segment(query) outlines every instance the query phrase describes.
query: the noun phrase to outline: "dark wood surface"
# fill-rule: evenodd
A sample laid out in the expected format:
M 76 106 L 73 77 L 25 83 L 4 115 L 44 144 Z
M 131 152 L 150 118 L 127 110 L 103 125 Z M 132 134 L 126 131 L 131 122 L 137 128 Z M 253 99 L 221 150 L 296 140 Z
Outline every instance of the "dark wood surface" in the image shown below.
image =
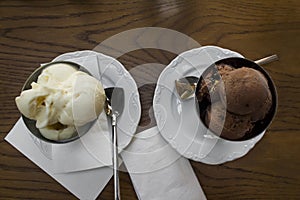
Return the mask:
M 255 59 L 275 53 L 279 55 L 280 60 L 264 66 L 273 78 L 278 90 L 279 102 L 277 115 L 263 139 L 244 157 L 222 165 L 212 166 L 195 162 L 191 162 L 197 176 L 208 199 L 300 199 L 300 60 L 298 54 L 300 50 L 300 0 L 278 0 L 242 1 L 232 0 L 224 1 L 220 0 L 214 1 L 204 0 L 198 1 L 172 0 L 150 1 L 143 0 L 125 1 L 82 1 L 78 0 L 70 1 L 61 0 L 47 1 L 2 1 L 0 3 L 0 129 L 0 199 L 75 199 L 75 197 L 5 141 L 4 138 L 20 116 L 13 99 L 18 95 L 25 80 L 40 63 L 44 63 L 63 53 L 86 49 L 92 49 L 98 44 L 112 35 L 134 28 L 151 26 L 169 28 L 183 33 L 193 38 L 202 45 L 216 45 L 238 51 L 246 57 L 251 59 Z M 157 62 L 167 65 L 176 55 L 150 49 L 130 52 L 119 59 L 129 70 L 138 64 Z M 149 84 L 140 88 L 143 111 L 140 126 L 145 127 L 155 126 L 155 122 L 150 121 L 152 112 L 148 112 L 152 102 L 152 95 L 156 84 Z M 123 199 L 137 199 L 128 174 L 121 172 L 121 192 Z M 111 180 L 97 199 L 113 199 L 113 183 Z M 158 77 L 161 69 L 153 70 L 152 77 Z

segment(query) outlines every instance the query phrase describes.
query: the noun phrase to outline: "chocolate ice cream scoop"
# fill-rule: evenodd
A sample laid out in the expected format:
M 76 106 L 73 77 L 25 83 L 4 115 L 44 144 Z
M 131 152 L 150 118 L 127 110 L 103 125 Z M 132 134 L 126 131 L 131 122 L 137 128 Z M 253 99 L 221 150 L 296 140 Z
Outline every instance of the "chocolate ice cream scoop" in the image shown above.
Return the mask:
M 206 69 L 200 78 L 196 89 L 196 93 L 200 117 L 205 126 L 217 135 L 225 139 L 234 141 L 245 140 L 252 138 L 263 132 L 270 123 L 274 116 L 277 105 L 277 95 L 274 84 L 265 70 L 254 62 L 243 58 L 227 58 L 217 62 Z
M 267 80 L 262 73 L 254 69 L 246 67 L 242 67 L 231 71 L 224 76 L 223 74 L 222 78 L 224 83 L 227 108 L 229 112 L 239 115 L 251 115 L 251 120 L 255 121 L 263 119 L 266 114 L 269 110 L 272 103 L 271 94 L 269 89 Z M 225 98 L 222 99 L 225 100 Z

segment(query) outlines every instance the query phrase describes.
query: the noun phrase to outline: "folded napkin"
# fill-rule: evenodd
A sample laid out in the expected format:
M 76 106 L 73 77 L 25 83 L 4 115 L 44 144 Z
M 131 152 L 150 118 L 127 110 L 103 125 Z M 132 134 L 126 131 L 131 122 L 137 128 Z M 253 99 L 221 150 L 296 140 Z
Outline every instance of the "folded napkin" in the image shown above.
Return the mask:
M 6 142 L 7 141 L 43 170 L 47 173 L 77 197 L 80 199 L 94 199 L 98 196 L 112 176 L 112 169 L 109 167 L 105 167 L 89 170 L 81 171 L 70 173 L 56 173 L 53 169 L 54 162 L 46 157 L 40 150 L 38 146 L 34 142 L 29 133 L 22 119 L 19 119 L 13 128 L 5 138 Z
M 184 199 L 193 200 L 206 199 L 204 194 L 189 162 L 187 159 L 181 156 L 168 144 L 164 141 L 159 132 L 157 126 L 137 134 L 128 148 L 121 153 L 121 156 L 129 173 L 136 192 L 139 199 L 144 200 L 167 200 L 165 199 L 180 200 Z

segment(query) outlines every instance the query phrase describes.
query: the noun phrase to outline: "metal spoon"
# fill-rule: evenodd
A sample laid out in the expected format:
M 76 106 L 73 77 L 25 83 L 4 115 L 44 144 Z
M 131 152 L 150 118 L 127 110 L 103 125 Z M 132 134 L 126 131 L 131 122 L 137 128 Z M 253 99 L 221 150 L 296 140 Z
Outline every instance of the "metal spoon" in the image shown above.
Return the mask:
M 120 200 L 120 192 L 119 179 L 118 166 L 119 168 L 118 161 L 118 154 L 117 133 L 117 118 L 122 114 L 124 106 L 124 101 L 125 97 L 124 96 L 124 92 L 123 88 L 114 87 L 110 87 L 105 89 L 106 97 L 107 97 L 106 102 L 106 114 L 111 117 L 112 132 L 113 150 L 113 164 L 114 184 L 114 194 L 115 200 Z
M 176 90 L 181 99 L 182 100 L 186 100 L 191 98 L 194 96 L 196 87 L 199 80 L 199 78 L 194 76 L 189 76 L 175 80 L 175 84 Z M 278 56 L 275 54 L 270 56 L 254 61 L 256 64 L 261 65 L 265 64 L 278 60 Z

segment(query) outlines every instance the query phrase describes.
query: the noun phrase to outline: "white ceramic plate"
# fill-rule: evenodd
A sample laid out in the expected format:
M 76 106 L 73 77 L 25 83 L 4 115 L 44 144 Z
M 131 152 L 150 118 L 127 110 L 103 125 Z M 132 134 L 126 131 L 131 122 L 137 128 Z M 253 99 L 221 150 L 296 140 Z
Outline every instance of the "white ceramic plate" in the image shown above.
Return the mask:
M 205 46 L 199 48 L 190 50 L 181 54 L 177 57 L 164 69 L 159 78 L 155 91 L 153 103 L 154 112 L 158 127 L 162 135 L 167 142 L 183 156 L 190 159 L 208 164 L 219 164 L 239 158 L 243 156 L 263 137 L 264 133 L 261 134 L 253 139 L 241 142 L 232 142 L 217 138 L 200 122 L 195 106 L 195 99 L 190 99 L 185 101 L 181 101 L 176 93 L 175 84 L 175 80 L 181 78 L 188 76 L 200 76 L 206 68 L 216 61 L 224 58 L 233 57 L 244 57 L 238 53 L 229 50 L 214 46 Z
M 135 132 L 139 122 L 141 114 L 141 108 L 138 90 L 135 82 L 128 71 L 124 67 L 122 64 L 115 59 L 109 56 L 94 51 L 86 50 L 84 51 L 80 51 L 63 54 L 55 58 L 53 61 L 71 60 L 72 62 L 76 62 L 81 65 L 85 67 L 92 75 L 100 80 L 104 88 L 111 87 L 115 86 L 124 88 L 125 92 L 125 96 L 124 109 L 122 115 L 118 119 L 118 141 L 119 151 L 125 148 L 130 142 Z

